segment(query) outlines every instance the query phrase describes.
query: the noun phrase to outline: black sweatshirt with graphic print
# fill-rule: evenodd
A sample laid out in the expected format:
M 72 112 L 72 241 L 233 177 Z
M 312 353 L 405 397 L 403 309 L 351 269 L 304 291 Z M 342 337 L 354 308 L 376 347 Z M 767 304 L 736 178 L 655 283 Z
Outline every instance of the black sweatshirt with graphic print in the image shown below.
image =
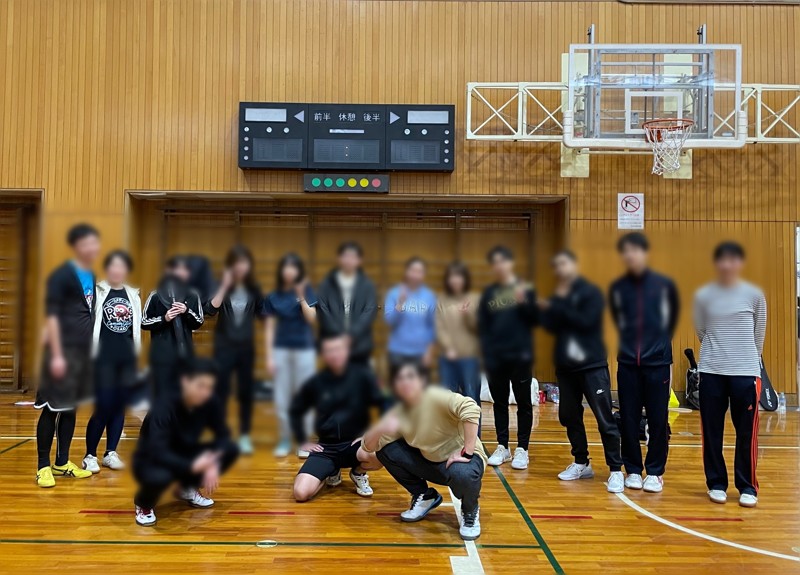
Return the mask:
M 496 283 L 487 287 L 482 294 L 478 308 L 478 330 L 484 364 L 488 370 L 496 369 L 505 362 L 520 362 L 533 363 L 533 342 L 532 329 L 538 322 L 535 290 L 528 285 L 524 291 L 524 298 L 519 303 L 515 297 L 516 285 L 501 285 Z

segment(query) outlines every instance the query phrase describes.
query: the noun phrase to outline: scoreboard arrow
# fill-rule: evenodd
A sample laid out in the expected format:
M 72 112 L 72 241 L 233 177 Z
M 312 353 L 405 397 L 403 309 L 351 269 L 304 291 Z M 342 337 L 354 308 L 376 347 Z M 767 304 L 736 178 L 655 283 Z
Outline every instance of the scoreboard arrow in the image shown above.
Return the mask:
M 392 112 L 390 112 L 390 124 L 392 124 L 401 118 L 399 116 Z
M 304 122 L 305 111 L 303 110 L 294 115 L 295 118 L 301 122 Z

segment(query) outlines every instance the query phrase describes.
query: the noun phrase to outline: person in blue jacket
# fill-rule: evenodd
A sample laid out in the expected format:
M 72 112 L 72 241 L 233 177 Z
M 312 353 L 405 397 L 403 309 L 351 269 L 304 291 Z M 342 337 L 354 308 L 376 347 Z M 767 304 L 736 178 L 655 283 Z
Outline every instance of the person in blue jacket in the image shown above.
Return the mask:
M 426 369 L 431 367 L 435 337 L 435 325 L 436 297 L 434 292 L 425 285 L 426 265 L 423 259 L 415 256 L 406 262 L 403 281 L 388 291 L 385 301 L 384 312 L 385 320 L 390 329 L 388 348 L 390 368 L 413 361 Z

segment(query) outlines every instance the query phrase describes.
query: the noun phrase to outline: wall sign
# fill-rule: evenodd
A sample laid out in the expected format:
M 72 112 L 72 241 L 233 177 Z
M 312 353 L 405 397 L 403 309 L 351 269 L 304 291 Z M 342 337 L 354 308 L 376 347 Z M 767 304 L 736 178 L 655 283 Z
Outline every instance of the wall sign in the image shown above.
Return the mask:
M 640 193 L 619 193 L 617 201 L 618 221 L 618 229 L 623 230 L 639 230 L 644 229 L 644 194 Z

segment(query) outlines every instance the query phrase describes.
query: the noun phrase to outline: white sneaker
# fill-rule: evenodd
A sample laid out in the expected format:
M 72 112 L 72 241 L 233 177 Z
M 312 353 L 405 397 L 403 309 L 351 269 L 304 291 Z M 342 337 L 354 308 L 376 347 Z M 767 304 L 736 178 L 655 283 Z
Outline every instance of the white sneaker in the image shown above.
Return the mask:
M 146 509 L 135 505 L 135 519 L 137 524 L 141 526 L 152 526 L 156 524 L 156 517 L 153 509 Z
M 254 451 L 252 443 L 250 436 L 245 434 L 240 437 L 238 442 L 240 453 L 244 455 L 252 455 Z
M 419 521 L 425 517 L 429 512 L 439 506 L 442 502 L 442 496 L 437 492 L 431 490 L 412 498 L 410 508 L 400 514 L 401 520 L 405 522 L 414 522 Z
M 281 440 L 274 449 L 273 454 L 276 458 L 282 458 L 286 457 L 290 454 L 292 449 L 291 444 L 288 440 Z
M 756 506 L 758 501 L 757 496 L 747 493 L 741 493 L 739 500 L 739 505 L 742 507 L 751 508 Z
M 594 472 L 590 463 L 584 464 L 580 464 L 572 462 L 565 470 L 558 474 L 559 480 L 568 481 L 594 477 Z
M 101 469 L 96 456 L 86 455 L 83 460 L 83 469 L 87 470 L 94 474 L 99 473 Z
M 481 531 L 479 517 L 479 508 L 471 512 L 462 512 L 459 531 L 463 540 L 470 541 L 477 539 L 480 535 Z
M 342 483 L 341 470 L 338 470 L 334 475 L 328 476 L 325 480 L 326 485 L 329 487 L 337 487 Z
M 102 465 L 109 468 L 113 470 L 121 470 L 125 469 L 125 464 L 121 459 L 116 451 L 110 451 L 107 455 L 103 456 Z
M 639 490 L 643 488 L 643 479 L 641 474 L 628 474 L 625 480 L 624 486 L 629 489 Z
M 529 464 L 529 460 L 528 451 L 519 447 L 515 449 L 513 460 L 512 459 L 511 467 L 516 470 L 522 470 L 527 469 Z
M 363 497 L 371 497 L 373 494 L 373 490 L 370 485 L 369 481 L 369 477 L 367 473 L 357 474 L 351 469 L 348 475 L 355 485 L 357 494 Z
M 710 500 L 715 503 L 721 504 L 725 504 L 727 500 L 727 495 L 725 491 L 717 489 L 713 489 L 708 491 L 708 495 Z
M 663 488 L 663 480 L 662 476 L 647 475 L 643 483 L 643 491 L 651 493 L 658 493 L 662 492 Z
M 184 488 L 177 491 L 177 497 L 187 502 L 191 506 L 199 508 L 207 508 L 214 505 L 214 500 L 203 496 L 196 488 Z
M 623 473 L 620 471 L 614 471 L 610 473 L 609 478 L 607 482 L 607 491 L 611 493 L 620 493 L 624 492 L 625 481 Z
M 297 457 L 301 459 L 306 459 L 309 457 L 310 453 L 306 450 L 298 449 L 297 452 Z
M 504 445 L 499 445 L 494 452 L 487 461 L 488 465 L 495 466 L 499 466 L 506 462 L 511 461 L 512 457 L 511 453 Z

